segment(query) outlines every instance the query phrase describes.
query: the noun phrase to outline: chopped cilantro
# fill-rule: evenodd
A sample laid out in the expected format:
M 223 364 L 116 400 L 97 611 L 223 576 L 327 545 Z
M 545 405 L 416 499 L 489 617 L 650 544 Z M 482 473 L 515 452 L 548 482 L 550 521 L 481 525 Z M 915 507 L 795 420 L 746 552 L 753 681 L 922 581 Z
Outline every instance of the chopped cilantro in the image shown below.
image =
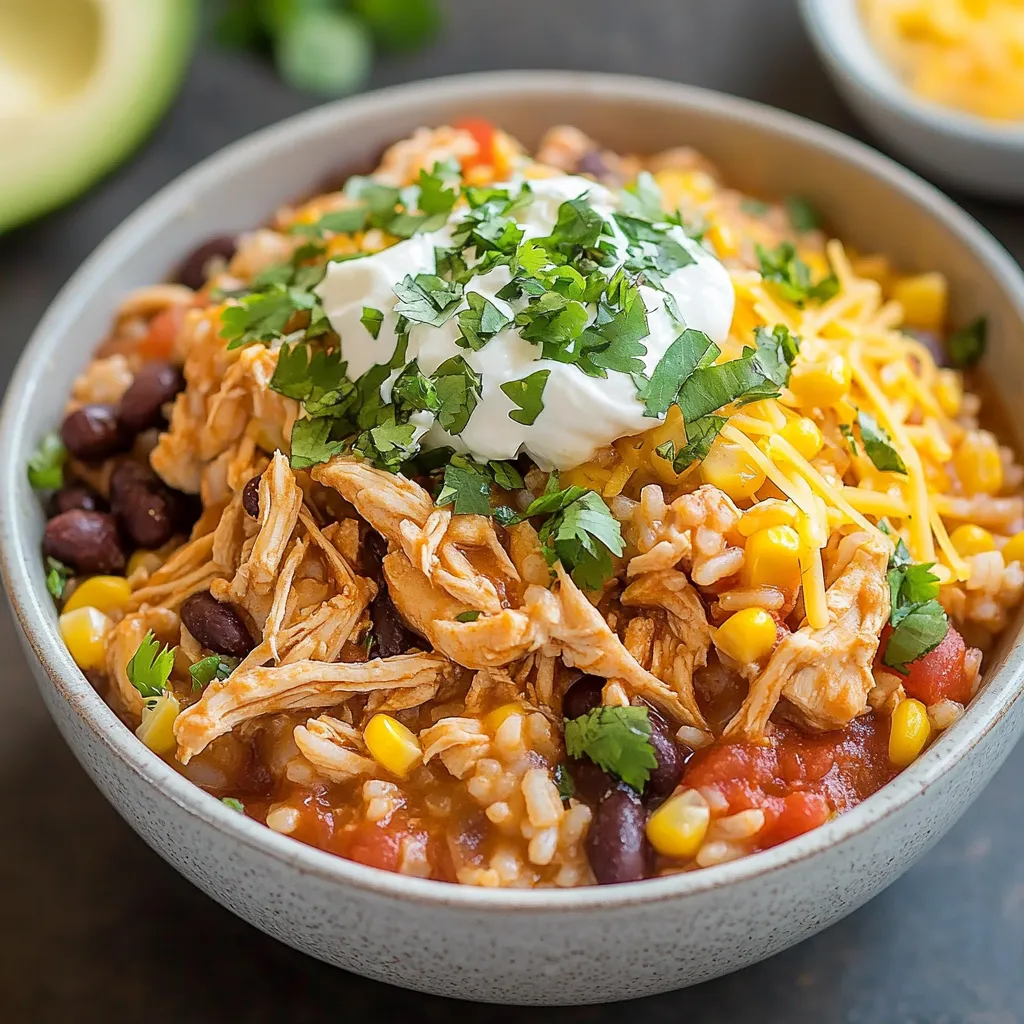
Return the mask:
M 346 406 L 355 399 L 356 386 L 346 376 L 347 366 L 341 359 L 340 349 L 331 353 L 320 350 L 312 352 L 307 344 L 297 343 L 291 346 L 282 344 L 270 383 L 271 389 L 288 397 L 304 402 L 307 413 L 312 417 L 328 414 L 336 416 L 340 413 L 339 406 Z
M 620 194 L 620 204 L 623 211 L 629 216 L 652 223 L 663 219 L 665 215 L 663 209 L 663 195 L 654 177 L 649 171 L 641 171 L 633 184 L 627 186 Z
M 891 604 L 890 621 L 892 628 L 883 657 L 883 663 L 901 673 L 907 673 L 910 664 L 936 648 L 946 636 L 949 626 L 947 615 L 938 600 L 939 580 L 931 571 L 934 563 L 920 564 L 913 562 L 901 538 L 897 543 L 889 564 L 888 577 Z
M 568 766 L 564 763 L 560 763 L 555 766 L 553 774 L 554 781 L 560 797 L 565 803 L 574 796 L 576 791 L 575 783 Z
M 518 490 L 524 488 L 524 482 L 520 473 L 510 462 L 493 460 L 488 463 L 488 467 L 491 471 L 495 484 L 499 487 L 506 490 Z
M 510 419 L 524 425 L 533 425 L 544 408 L 543 393 L 551 371 L 544 369 L 533 373 L 524 378 L 507 382 L 501 385 L 501 391 L 516 405 L 516 409 L 508 413 Z
M 983 356 L 987 345 L 987 321 L 986 317 L 981 317 L 966 326 L 952 333 L 947 340 L 947 348 L 951 362 L 955 368 L 968 369 L 977 365 Z
M 73 574 L 73 570 L 56 559 L 47 556 L 46 563 L 47 572 L 46 579 L 46 586 L 48 591 L 54 599 L 58 601 L 62 599 L 67 582 Z
M 562 203 L 559 208 L 556 224 L 547 238 L 537 240 L 538 244 L 546 248 L 577 247 L 584 249 L 593 249 L 608 228 L 604 219 L 589 203 L 586 194 Z
M 791 196 L 785 200 L 785 207 L 790 226 L 798 233 L 804 233 L 818 229 L 821 225 L 820 218 L 815 208 L 807 199 L 796 196 Z
M 654 748 L 650 741 L 651 725 L 647 709 L 642 707 L 601 706 L 577 718 L 565 721 L 565 746 L 570 757 L 579 758 L 585 756 L 605 771 L 614 775 L 636 791 L 641 791 L 658 763 Z
M 456 343 L 461 347 L 477 350 L 481 349 L 490 339 L 514 322 L 484 296 L 476 292 L 470 292 L 465 295 L 470 307 L 459 313 L 457 317 L 461 334 Z
M 321 238 L 328 232 L 334 234 L 351 233 L 363 230 L 366 226 L 367 220 L 367 210 L 365 206 L 360 205 L 344 209 L 328 212 L 313 223 L 294 223 L 289 229 L 291 233 L 313 238 Z
M 193 690 L 201 690 L 214 680 L 226 680 L 241 661 L 237 658 L 218 654 L 213 654 L 191 665 L 189 670 L 193 680 Z
M 460 356 L 454 356 L 443 362 L 431 377 L 438 398 L 437 421 L 448 434 L 457 435 L 465 428 L 481 396 L 481 376 Z
M 769 212 L 770 208 L 769 204 L 761 200 L 750 197 L 745 197 L 740 202 L 740 208 L 743 212 L 755 217 L 763 217 Z
M 395 312 L 412 322 L 426 324 L 437 327 L 443 325 L 451 317 L 462 300 L 463 290 L 460 284 L 447 281 L 437 275 L 419 274 L 414 277 L 409 275 L 393 289 L 400 301 L 395 305 Z
M 762 399 L 779 397 L 780 392 L 774 383 L 764 373 L 753 350 L 747 349 L 743 356 L 736 359 L 699 368 L 683 383 L 678 398 L 678 404 L 687 424 L 709 415 L 730 404 L 738 402 L 742 404 Z
M 344 441 L 331 438 L 334 420 L 322 417 L 297 419 L 292 428 L 290 443 L 290 464 L 295 469 L 304 469 L 328 461 L 344 449 Z
M 888 433 L 880 426 L 873 416 L 861 410 L 858 414 L 858 424 L 865 452 L 877 470 L 889 471 L 906 475 L 907 469 L 903 459 L 893 445 Z
M 670 345 L 655 368 L 648 382 L 640 388 L 639 396 L 645 403 L 645 416 L 661 418 L 671 406 L 675 403 L 681 387 L 697 369 L 712 365 L 720 353 L 718 346 L 703 332 L 688 328 Z
M 672 441 L 665 442 L 656 448 L 657 454 L 673 463 L 673 470 L 679 474 L 696 461 L 701 461 L 706 458 L 714 441 L 728 420 L 724 416 L 708 415 L 686 424 L 687 442 L 678 450 Z
M 370 307 L 363 307 L 362 315 L 360 321 L 375 340 L 378 339 L 384 318 L 383 311 Z
M 221 797 L 221 802 L 230 809 L 244 815 L 245 813 L 245 809 L 243 803 L 236 798 L 230 797 Z
M 398 472 L 402 464 L 417 454 L 418 446 L 415 441 L 416 427 L 411 423 L 398 423 L 391 419 L 363 431 L 356 439 L 353 448 L 377 467 L 392 472 Z
M 589 375 L 604 378 L 608 369 L 629 374 L 639 374 L 644 372 L 643 358 L 648 350 L 641 340 L 649 335 L 647 315 L 638 287 L 632 286 L 623 287 L 620 307 L 616 310 L 604 302 L 599 303 L 596 321 L 581 334 L 578 346 L 578 367 Z
M 484 468 L 461 456 L 454 456 L 451 461 L 445 468 L 443 486 L 435 502 L 437 506 L 453 505 L 453 509 L 456 514 L 468 514 L 491 515 L 490 497 L 491 477 Z
M 478 610 L 470 610 L 456 614 L 455 620 L 462 623 L 470 623 L 476 621 L 482 613 Z
M 310 314 L 309 329 L 319 325 L 326 320 L 315 294 L 292 286 L 273 284 L 264 291 L 254 292 L 239 299 L 237 304 L 226 307 L 221 315 L 221 328 L 220 337 L 228 341 L 229 350 L 256 343 L 266 343 L 284 336 L 287 326 L 298 313 L 306 312 Z
M 852 424 L 840 422 L 839 429 L 842 435 L 846 440 L 854 456 L 859 455 L 859 450 L 855 434 L 853 430 Z
M 810 269 L 797 253 L 795 246 L 789 242 L 784 242 L 772 251 L 759 244 L 755 247 L 763 278 L 774 286 L 782 298 L 802 308 L 810 301 L 824 302 L 838 294 L 839 282 L 833 273 L 815 284 L 811 284 Z
M 781 388 L 788 385 L 792 365 L 800 349 L 800 338 L 792 333 L 783 325 L 776 325 L 770 332 L 762 327 L 755 328 L 756 361 L 761 370 L 768 379 Z
M 176 648 L 161 647 L 153 632 L 149 630 L 125 668 L 130 682 L 145 700 L 156 698 L 165 692 L 173 668 Z
M 418 201 L 418 208 L 428 215 L 444 215 L 446 220 L 458 197 L 461 174 L 461 167 L 453 158 L 442 162 L 435 163 L 433 170 L 430 174 L 424 169 L 420 170 L 417 183 L 419 188 Z
M 27 472 L 30 485 L 37 490 L 58 490 L 64 486 L 63 468 L 68 456 L 67 450 L 56 432 L 44 435 L 28 461 Z

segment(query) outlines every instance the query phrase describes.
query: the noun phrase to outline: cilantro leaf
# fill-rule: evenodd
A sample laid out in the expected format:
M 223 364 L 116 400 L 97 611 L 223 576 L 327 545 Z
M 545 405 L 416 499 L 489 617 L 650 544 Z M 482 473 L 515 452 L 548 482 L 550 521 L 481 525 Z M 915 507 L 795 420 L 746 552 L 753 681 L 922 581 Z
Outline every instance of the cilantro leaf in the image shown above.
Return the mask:
M 565 803 L 574 796 L 576 791 L 575 783 L 567 764 L 560 762 L 554 767 L 553 778 L 560 797 Z
M 510 462 L 493 460 L 487 464 L 492 474 L 495 484 L 499 487 L 506 490 L 520 490 L 525 486 L 521 474 Z
M 561 561 L 577 585 L 586 590 L 598 590 L 613 573 L 611 555 L 622 555 L 624 543 L 619 522 L 614 518 L 604 500 L 594 491 L 587 490 L 547 519 L 539 531 L 540 540 L 549 561 Z
M 770 208 L 769 204 L 761 200 L 749 197 L 745 197 L 740 202 L 740 208 L 743 212 L 755 217 L 763 217 L 769 212 Z
M 714 441 L 728 420 L 724 416 L 708 415 L 693 421 L 686 423 L 686 444 L 677 450 L 672 441 L 665 442 L 656 448 L 657 454 L 673 463 L 673 470 L 677 473 L 681 473 L 696 461 L 701 461 L 706 458 Z
M 191 665 L 189 670 L 193 680 L 193 690 L 201 690 L 214 680 L 226 680 L 240 663 L 240 659 L 233 657 L 217 654 L 213 654 Z
M 381 310 L 370 307 L 363 307 L 362 315 L 360 321 L 375 340 L 379 338 L 380 331 L 383 324 L 384 315 Z
M 477 350 L 483 348 L 487 341 L 509 326 L 513 321 L 483 295 L 476 292 L 466 293 L 469 308 L 459 313 L 457 318 L 462 336 L 455 342 L 461 347 Z
M 578 367 L 589 375 L 604 378 L 608 369 L 629 374 L 639 374 L 644 372 L 643 356 L 647 354 L 647 348 L 641 341 L 650 334 L 645 307 L 637 287 L 630 286 L 624 290 L 621 308 L 615 311 L 603 302 L 599 305 L 596 321 L 582 333 L 577 347 L 579 352 Z
M 815 284 L 811 283 L 810 269 L 797 253 L 796 248 L 791 242 L 783 242 L 773 251 L 758 243 L 755 248 L 764 280 L 773 284 L 782 298 L 802 308 L 809 301 L 824 302 L 838 294 L 839 284 L 834 274 L 830 274 Z
M 412 322 L 426 324 L 437 327 L 441 326 L 451 318 L 462 299 L 463 289 L 461 284 L 447 281 L 437 275 L 419 274 L 414 277 L 409 275 L 393 288 L 400 301 L 395 306 L 395 312 Z
M 779 397 L 780 392 L 772 381 L 767 378 L 761 368 L 753 351 L 748 349 L 742 357 L 696 369 L 680 388 L 678 403 L 687 425 L 735 402 L 745 403 L 762 399 Z
M 331 437 L 334 422 L 330 417 L 296 419 L 292 429 L 290 443 L 290 463 L 293 469 L 304 469 L 328 461 L 344 449 L 344 442 Z
M 439 507 L 451 504 L 456 514 L 476 514 L 488 516 L 491 512 L 490 499 L 491 478 L 483 468 L 467 459 L 456 457 L 445 468 L 443 486 L 435 502 Z
M 270 382 L 271 389 L 288 397 L 304 402 L 306 411 L 312 417 L 327 415 L 338 417 L 349 414 L 349 406 L 355 397 L 356 387 L 347 377 L 347 364 L 342 361 L 340 349 L 333 352 L 318 350 L 313 353 L 305 343 L 297 343 L 291 346 L 283 344 L 279 350 L 277 363 Z
M 968 369 L 976 366 L 984 355 L 987 343 L 987 321 L 986 317 L 981 317 L 966 326 L 952 333 L 947 340 L 947 349 L 953 366 L 960 369 Z
M 651 725 L 647 709 L 642 707 L 601 706 L 578 718 L 565 721 L 565 746 L 570 757 L 579 758 L 585 756 L 605 771 L 615 776 L 638 792 L 642 790 L 658 763 L 653 746 L 650 741 Z
M 769 332 L 766 328 L 760 327 L 755 328 L 756 361 L 761 370 L 768 379 L 780 387 L 788 386 L 792 365 L 799 352 L 801 340 L 798 336 L 791 334 L 785 325 L 777 325 Z
M 544 369 L 533 373 L 524 378 L 507 382 L 501 385 L 501 390 L 518 408 L 509 412 L 509 418 L 523 425 L 533 425 L 544 408 L 543 393 L 551 371 Z
M 386 420 L 365 430 L 356 439 L 352 447 L 374 465 L 389 472 L 397 472 L 402 464 L 414 456 L 418 450 L 415 425 L 411 423 L 397 423 L 392 416 Z
M 73 570 L 56 559 L 47 556 L 46 563 L 47 572 L 46 579 L 46 586 L 48 591 L 55 600 L 61 600 L 67 582 L 73 574 Z
M 264 291 L 251 293 L 239 299 L 237 304 L 226 307 L 222 312 L 220 337 L 228 341 L 229 350 L 256 343 L 267 343 L 283 336 L 287 325 L 297 313 L 309 311 L 311 315 L 310 323 L 319 322 L 323 315 L 321 310 L 314 311 L 320 302 L 313 293 L 289 286 L 274 284 Z
M 649 171 L 640 171 L 634 183 L 626 187 L 620 194 L 620 207 L 628 216 L 654 223 L 665 218 L 662 204 L 663 196 L 655 177 Z
M 391 398 L 397 412 L 427 411 L 436 413 L 439 407 L 439 401 L 434 383 L 419 371 L 417 360 L 412 360 L 393 383 Z
M 905 675 L 910 664 L 937 647 L 945 637 L 949 627 L 948 618 L 938 599 L 939 579 L 931 570 L 934 565 L 914 563 L 902 539 L 898 539 L 890 559 L 887 577 L 891 602 L 890 621 L 892 628 L 882 660 L 885 665 Z
M 458 187 L 461 176 L 461 168 L 456 161 L 450 159 L 435 164 L 432 172 L 428 174 L 424 168 L 420 170 L 417 183 L 419 187 L 418 208 L 426 213 L 433 215 L 443 214 L 447 218 L 458 197 Z
M 224 797 L 220 799 L 223 804 L 232 810 L 245 815 L 245 809 L 243 803 L 236 798 L 230 797 Z
M 438 398 L 437 421 L 448 434 L 457 435 L 465 428 L 481 396 L 481 376 L 460 356 L 454 356 L 443 362 L 431 377 Z
M 515 322 L 521 329 L 520 334 L 526 340 L 540 344 L 543 356 L 565 362 L 575 362 L 570 350 L 570 344 L 584 332 L 588 318 L 587 308 L 581 303 L 567 298 L 554 291 L 546 291 L 538 298 L 530 302 L 526 309 L 516 315 Z
M 840 422 L 839 427 L 840 432 L 847 442 L 853 455 L 856 456 L 859 454 L 859 450 L 856 438 L 851 424 Z
M 37 490 L 58 490 L 64 486 L 64 475 L 63 468 L 69 454 L 57 433 L 53 432 L 42 437 L 36 449 L 29 459 L 27 465 L 27 472 L 30 485 Z
M 366 206 L 360 205 L 344 209 L 328 212 L 312 223 L 298 223 L 291 225 L 289 229 L 290 233 L 312 238 L 323 238 L 325 233 L 338 234 L 352 233 L 363 230 L 367 223 L 368 212 Z
M 130 682 L 144 699 L 156 698 L 165 692 L 173 669 L 176 648 L 170 648 L 165 645 L 162 650 L 153 632 L 149 630 L 126 666 L 126 673 Z
M 648 382 L 640 389 L 639 396 L 645 403 L 645 416 L 661 418 L 671 406 L 675 403 L 681 387 L 696 369 L 712 365 L 720 353 L 718 346 L 703 332 L 688 328 L 671 344 L 657 364 Z
M 548 237 L 536 240 L 538 244 L 546 248 L 553 248 L 564 246 L 591 249 L 596 246 L 600 238 L 607 230 L 607 225 L 603 217 L 588 203 L 588 196 L 586 194 L 565 202 L 560 205 L 555 226 Z
M 821 225 L 820 218 L 815 208 L 807 199 L 796 196 L 786 198 L 785 208 L 790 225 L 796 233 L 805 233 L 818 229 Z
M 870 414 L 861 410 L 858 414 L 858 423 L 865 452 L 878 470 L 895 472 L 906 475 L 907 469 L 903 459 L 893 445 L 889 435 Z
M 469 610 L 455 615 L 455 620 L 462 623 L 468 623 L 476 621 L 482 613 L 478 610 Z

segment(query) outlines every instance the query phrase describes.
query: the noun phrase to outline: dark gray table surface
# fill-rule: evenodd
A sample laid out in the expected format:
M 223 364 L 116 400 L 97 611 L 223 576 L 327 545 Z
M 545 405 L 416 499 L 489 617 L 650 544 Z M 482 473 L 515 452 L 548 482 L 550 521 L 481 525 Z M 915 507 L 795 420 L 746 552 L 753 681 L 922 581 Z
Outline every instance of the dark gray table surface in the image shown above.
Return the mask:
M 404 992 L 323 966 L 265 937 L 206 898 L 145 847 L 93 788 L 46 717 L 4 610 L 0 616 L 0 984 L 0 1022 L 199 1023 L 378 1019 L 526 1021 L 609 1022 L 626 1014 L 644 1021 L 889 1024 L 1011 1024 L 1024 1020 L 1024 832 L 1020 824 L 1024 748 L 1018 750 L 954 831 L 897 883 L 847 920 L 766 963 L 687 991 L 616 1006 L 542 1011 L 481 1007 Z M 815 60 L 790 0 L 449 0 L 448 30 L 432 49 L 376 68 L 374 85 L 494 67 L 564 67 L 640 73 L 704 85 L 775 104 L 859 135 Z M 310 99 L 288 91 L 258 59 L 225 53 L 202 47 L 174 110 L 134 159 L 75 206 L 0 239 L 0 380 L 6 381 L 34 323 L 71 272 L 120 220 L 171 178 L 224 144 L 307 106 Z M 1024 254 L 1024 221 L 1019 210 L 965 203 L 1019 258 Z

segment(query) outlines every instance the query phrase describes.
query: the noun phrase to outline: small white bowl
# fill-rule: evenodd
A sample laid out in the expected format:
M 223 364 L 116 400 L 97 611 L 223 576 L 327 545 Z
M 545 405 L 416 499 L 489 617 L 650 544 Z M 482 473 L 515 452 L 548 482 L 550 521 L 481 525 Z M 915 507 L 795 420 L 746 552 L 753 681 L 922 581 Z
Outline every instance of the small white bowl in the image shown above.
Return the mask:
M 807 30 L 834 83 L 855 112 L 907 163 L 943 182 L 994 198 L 1024 200 L 1024 123 L 992 121 L 948 108 L 917 96 L 899 77 L 869 37 L 856 0 L 798 0 Z
M 870 799 L 820 828 L 768 851 L 703 870 L 623 885 L 557 890 L 487 890 L 385 873 L 298 843 L 228 809 L 146 749 L 108 708 L 74 663 L 58 634 L 54 605 L 46 591 L 40 551 L 43 514 L 26 478 L 25 464 L 39 437 L 59 423 L 67 394 L 127 290 L 161 280 L 200 240 L 258 225 L 279 205 L 309 192 L 340 167 L 360 167 L 420 124 L 443 124 L 467 115 L 489 118 L 534 147 L 547 126 L 571 123 L 620 152 L 651 152 L 690 144 L 717 163 L 730 184 L 767 197 L 806 196 L 839 234 L 864 251 L 885 251 L 901 266 L 939 270 L 949 278 L 955 322 L 989 314 L 988 366 L 1019 437 L 1024 435 L 1024 403 L 1019 402 L 1024 275 L 991 236 L 938 191 L 863 145 L 791 115 L 705 90 L 626 76 L 548 72 L 511 72 L 458 77 L 396 88 L 312 110 L 234 144 L 168 186 L 125 222 L 89 259 L 53 303 L 19 362 L 0 417 L 0 570 L 45 702 L 73 752 L 108 799 L 146 842 L 209 895 L 267 933 L 320 959 L 377 979 L 443 995 L 508 1003 L 582 1003 L 642 996 L 702 981 L 762 959 L 825 927 L 881 891 L 949 828 L 999 767 L 1024 727 L 1024 658 L 1017 625 L 986 659 L 986 683 L 967 711 L 914 764 Z

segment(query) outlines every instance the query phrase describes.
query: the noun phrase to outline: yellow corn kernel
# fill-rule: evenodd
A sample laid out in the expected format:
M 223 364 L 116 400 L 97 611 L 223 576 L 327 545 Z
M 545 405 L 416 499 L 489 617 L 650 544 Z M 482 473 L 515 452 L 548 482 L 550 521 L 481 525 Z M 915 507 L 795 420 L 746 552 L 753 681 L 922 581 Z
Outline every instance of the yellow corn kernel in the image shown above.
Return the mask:
M 776 638 L 776 622 L 767 612 L 760 608 L 753 607 L 741 610 L 729 617 L 717 630 L 714 637 L 714 642 L 719 651 L 741 664 L 750 664 L 758 662 L 773 649 Z
M 966 494 L 995 494 L 1003 487 L 1003 467 L 997 444 L 993 436 L 985 431 L 969 431 L 954 454 L 953 465 Z
M 924 749 L 930 737 L 931 729 L 925 704 L 915 699 L 905 699 L 898 704 L 891 716 L 889 747 L 889 760 L 894 766 L 902 768 L 912 763 Z
M 671 797 L 649 817 L 646 827 L 647 838 L 658 853 L 668 857 L 687 859 L 695 856 L 705 837 L 710 820 L 710 812 L 707 802 L 696 790 L 687 790 Z
M 372 718 L 364 730 L 363 738 L 370 753 L 381 766 L 396 775 L 403 777 L 421 760 L 422 752 L 418 739 L 406 726 L 387 714 L 379 713 Z
M 176 743 L 173 727 L 176 718 L 180 711 L 179 701 L 172 694 L 165 692 L 151 704 L 144 707 L 141 724 L 136 731 L 137 737 L 151 750 L 159 755 L 169 754 L 175 749 Z
M 796 527 L 799 521 L 800 512 L 795 505 L 788 501 L 770 498 L 756 504 L 746 511 L 737 526 L 738 532 L 746 538 L 761 530 L 776 526 L 785 526 Z
M 107 633 L 113 626 L 111 619 L 97 608 L 86 606 L 62 614 L 59 619 L 59 627 L 64 642 L 76 663 L 83 671 L 101 668 L 105 662 L 105 638 Z
M 800 586 L 800 538 L 793 526 L 781 525 L 760 530 L 751 535 L 746 544 L 742 580 L 747 587 L 771 586 L 795 592 Z
M 806 416 L 788 422 L 781 431 L 781 436 L 787 441 L 807 460 L 811 460 L 820 452 L 824 442 L 822 433 L 815 422 Z
M 132 577 L 142 569 L 151 574 L 161 567 L 163 559 L 157 552 L 145 549 L 138 549 L 129 557 L 126 570 L 126 577 Z
M 1004 561 L 1007 565 L 1015 561 L 1024 564 L 1024 530 L 1014 535 L 1007 543 L 1002 550 Z
M 669 211 L 677 210 L 688 202 L 702 204 L 708 202 L 714 197 L 716 190 L 715 181 L 711 176 L 701 170 L 663 170 L 653 175 L 662 193 L 662 207 Z
M 708 231 L 706 237 L 721 260 L 737 256 L 740 248 L 735 231 L 727 224 L 721 222 L 712 226 Z
M 945 276 L 937 272 L 933 272 L 897 279 L 892 288 L 892 298 L 900 303 L 904 311 L 904 322 L 908 326 L 925 330 L 940 330 L 946 322 L 948 303 L 948 284 Z
M 955 529 L 950 535 L 950 540 L 958 554 L 965 557 L 995 550 L 995 542 L 991 533 L 983 528 L 972 524 L 963 524 Z
M 512 715 L 521 715 L 525 714 L 525 709 L 521 704 L 515 703 L 510 703 L 500 706 L 494 709 L 485 716 L 484 721 L 485 726 L 493 733 Z
M 599 466 L 591 462 L 574 468 L 562 474 L 560 478 L 567 486 L 578 486 L 598 491 L 600 493 L 611 477 L 611 470 Z
M 75 590 L 64 606 L 63 611 L 67 613 L 88 606 L 95 608 L 108 615 L 121 610 L 127 605 L 132 593 L 131 587 L 126 578 L 117 576 L 94 576 L 82 582 Z
M 957 371 L 948 369 L 940 369 L 937 374 L 934 386 L 934 393 L 940 407 L 947 416 L 956 416 L 960 411 L 962 405 L 963 395 L 962 379 Z
M 789 386 L 800 405 L 805 407 L 830 408 L 847 396 L 851 385 L 851 371 L 848 363 L 841 355 L 835 354 L 824 361 L 799 364 L 793 369 Z
M 707 456 L 701 465 L 701 476 L 704 481 L 717 487 L 734 500 L 740 500 L 752 497 L 765 482 L 765 474 L 744 450 L 735 444 L 718 437 L 712 445 Z
M 880 254 L 873 254 L 859 257 L 852 261 L 852 268 L 856 276 L 876 281 L 885 289 L 889 286 L 892 276 L 892 267 L 888 257 Z

